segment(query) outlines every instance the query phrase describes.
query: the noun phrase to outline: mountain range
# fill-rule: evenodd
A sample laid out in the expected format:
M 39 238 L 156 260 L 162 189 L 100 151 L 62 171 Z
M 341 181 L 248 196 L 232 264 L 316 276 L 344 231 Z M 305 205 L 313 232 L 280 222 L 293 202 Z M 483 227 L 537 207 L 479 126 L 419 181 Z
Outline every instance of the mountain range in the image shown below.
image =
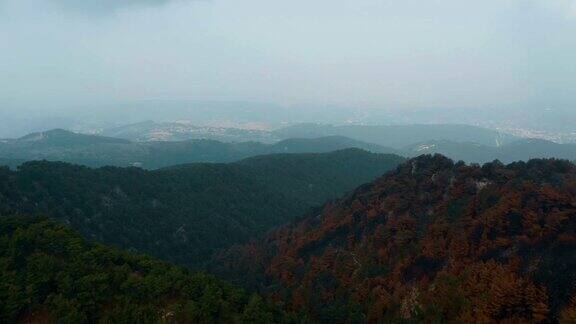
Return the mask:
M 358 148 L 377 153 L 397 153 L 397 150 L 338 136 L 310 139 L 290 139 L 270 144 L 255 142 L 246 142 L 234 143 L 205 139 L 164 142 L 155 141 L 143 142 L 134 142 L 124 139 L 92 135 L 79 134 L 59 129 L 38 133 L 34 133 L 18 139 L 9 139 L 0 141 L 0 158 L 5 160 L 7 164 L 14 165 L 17 161 L 36 160 L 62 161 L 95 167 L 108 166 L 136 166 L 148 169 L 156 169 L 180 164 L 198 162 L 224 163 L 237 161 L 251 156 L 281 153 L 320 153 L 349 148 Z
M 349 148 L 357 148 L 376 153 L 396 154 L 410 158 L 425 154 L 441 154 L 456 160 L 461 160 L 470 163 L 483 163 L 499 160 L 505 163 L 517 161 L 526 161 L 533 158 L 558 158 L 576 161 L 576 144 L 562 144 L 536 139 L 519 139 L 483 129 L 456 126 L 405 126 L 397 128 L 398 132 L 391 132 L 393 127 L 356 126 L 352 127 L 323 127 L 317 126 L 300 126 L 304 130 L 296 132 L 297 127 L 280 130 L 297 137 L 277 141 L 273 143 L 247 142 L 225 142 L 208 139 L 201 139 L 177 141 L 133 141 L 113 137 L 79 134 L 59 129 L 38 133 L 33 133 L 21 138 L 0 140 L 0 164 L 14 167 L 25 161 L 37 160 L 63 161 L 92 167 L 111 166 L 135 166 L 147 169 L 156 169 L 180 164 L 200 162 L 221 163 L 233 162 L 253 156 L 282 153 L 320 153 Z M 424 138 L 431 135 L 430 139 L 410 144 L 399 148 L 392 148 L 404 143 Z M 347 137 L 333 134 L 346 134 L 356 138 Z M 467 131 L 472 133 L 469 137 L 463 136 Z M 463 141 L 473 137 L 477 141 Z M 324 137 L 312 137 L 317 135 L 327 135 Z M 387 147 L 380 144 L 392 144 Z M 407 135 L 412 130 L 415 134 Z M 371 141 L 381 143 L 375 145 Z M 488 142 L 493 144 L 481 144 Z
M 484 145 L 491 146 L 498 146 L 512 142 L 518 139 L 517 137 L 504 133 L 479 127 L 467 125 L 449 124 L 396 125 L 380 125 L 376 126 L 368 125 L 333 125 L 311 124 L 300 124 L 279 129 L 273 132 L 276 136 L 283 139 L 295 137 L 308 138 L 312 138 L 328 136 L 342 136 L 365 142 L 377 144 L 383 146 L 399 149 L 412 144 L 433 140 L 444 140 L 458 142 L 473 142 Z
M 400 149 L 407 145 L 430 140 L 442 140 L 463 142 L 468 141 L 490 146 L 496 146 L 512 142 L 518 138 L 504 133 L 475 126 L 451 124 L 419 125 L 337 125 L 315 124 L 298 124 L 269 131 L 265 130 L 201 126 L 197 126 L 189 122 L 170 122 L 158 123 L 150 121 L 142 123 L 131 124 L 103 130 L 98 134 L 135 141 L 178 141 L 200 139 L 208 139 L 226 142 L 242 142 L 253 141 L 265 143 L 274 143 L 282 140 L 296 138 L 316 138 L 336 136 L 345 137 L 359 141 Z
M 135 168 L 104 167 L 96 169 L 59 162 L 26 162 L 15 171 L 0 167 L 0 319 L 7 322 L 93 321 L 164 322 L 337 323 L 360 322 L 406 323 L 419 322 L 513 322 L 517 323 L 568 322 L 576 320 L 576 165 L 564 160 L 533 160 L 506 165 L 496 161 L 479 166 L 456 162 L 439 155 L 423 155 L 407 161 L 399 156 L 370 153 L 356 148 L 329 153 L 279 154 L 254 157 L 230 164 L 187 164 L 151 171 Z M 163 263 L 141 253 L 180 265 L 215 273 L 220 279 Z M 237 287 L 243 286 L 252 293 L 245 293 Z

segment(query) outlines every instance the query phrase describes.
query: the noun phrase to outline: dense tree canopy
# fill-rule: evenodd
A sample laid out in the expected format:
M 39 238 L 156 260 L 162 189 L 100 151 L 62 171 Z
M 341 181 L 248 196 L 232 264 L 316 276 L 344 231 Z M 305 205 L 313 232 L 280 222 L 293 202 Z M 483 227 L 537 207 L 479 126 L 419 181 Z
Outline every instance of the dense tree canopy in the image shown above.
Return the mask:
M 246 241 L 302 215 L 309 209 L 373 179 L 398 165 L 404 160 L 398 156 L 374 154 L 353 149 L 323 154 L 275 155 L 253 158 L 232 164 L 195 164 L 148 172 L 138 168 L 122 168 L 108 167 L 96 169 L 55 162 L 28 162 L 15 171 L 0 167 L 0 213 L 9 214 L 20 213 L 41 214 L 58 219 L 71 226 L 89 239 L 115 245 L 126 249 L 149 253 L 162 259 L 189 266 L 198 266 L 208 259 L 215 249 Z
M 115 249 L 89 243 L 68 228 L 46 219 L 20 216 L 16 217 L 0 217 L 0 323 L 22 322 L 29 323 L 184 323 L 188 322 L 201 323 L 225 322 L 230 323 L 254 323 L 289 322 L 288 318 L 275 308 L 268 305 L 257 295 L 250 295 L 209 275 L 191 273 L 186 270 L 157 261 L 148 257 L 126 253 Z
M 503 166 L 499 161 L 481 166 L 457 163 L 440 156 L 423 156 L 408 162 L 371 184 L 360 187 L 353 193 L 292 225 L 286 226 L 268 235 L 264 240 L 232 249 L 219 257 L 224 267 L 221 273 L 240 281 L 246 281 L 291 311 L 305 311 L 321 322 L 442 322 L 465 323 L 513 322 L 518 323 L 559 321 L 568 323 L 576 321 L 576 172 L 576 166 L 566 161 L 554 160 L 535 160 Z

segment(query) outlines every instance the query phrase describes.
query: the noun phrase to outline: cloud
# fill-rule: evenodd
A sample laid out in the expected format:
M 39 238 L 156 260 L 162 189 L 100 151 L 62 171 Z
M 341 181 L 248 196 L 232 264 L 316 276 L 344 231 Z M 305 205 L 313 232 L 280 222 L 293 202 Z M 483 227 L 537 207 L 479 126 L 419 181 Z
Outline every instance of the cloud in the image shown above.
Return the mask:
M 567 9 L 574 5 L 574 0 L 489 0 L 485 1 L 437 0 L 426 2 L 415 0 L 296 0 L 290 1 L 242 0 L 0 0 L 0 40 L 0 111 L 4 102 L 33 102 L 30 106 L 38 107 L 59 106 L 63 101 L 88 102 L 122 99 L 187 99 L 268 101 L 272 102 L 353 105 L 367 103 L 376 106 L 388 105 L 464 107 L 555 104 L 574 107 L 576 99 L 573 89 L 576 79 L 576 43 L 572 40 L 576 19 L 567 19 Z

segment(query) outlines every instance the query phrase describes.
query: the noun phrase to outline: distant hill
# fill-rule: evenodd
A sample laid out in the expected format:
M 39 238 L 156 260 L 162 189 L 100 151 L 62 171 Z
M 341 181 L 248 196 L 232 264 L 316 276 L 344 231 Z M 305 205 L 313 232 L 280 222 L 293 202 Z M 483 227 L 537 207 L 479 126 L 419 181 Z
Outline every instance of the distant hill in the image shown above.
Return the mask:
M 253 156 L 278 153 L 319 153 L 350 148 L 359 148 L 379 153 L 395 153 L 395 150 L 342 137 L 332 137 L 312 139 L 291 139 L 271 144 L 266 144 L 255 142 L 228 143 L 211 140 L 132 142 L 127 140 L 108 137 L 79 134 L 62 130 L 54 130 L 46 132 L 31 134 L 21 138 L 0 141 L 0 159 L 4 159 L 5 163 L 13 166 L 17 161 L 36 160 L 62 161 L 95 167 L 108 166 L 137 166 L 149 169 L 155 169 L 179 164 L 199 162 L 232 162 Z
M 215 140 L 223 142 L 245 142 L 252 141 L 266 143 L 276 142 L 277 140 L 270 132 L 261 130 L 242 129 L 227 127 L 221 127 L 199 126 L 186 122 L 167 122 L 159 123 L 151 121 L 121 126 L 103 130 L 101 135 L 114 137 L 143 142 L 154 141 L 180 141 L 204 139 Z
M 76 160 L 80 162 L 86 161 L 88 164 L 93 158 L 96 164 L 99 159 L 106 159 L 106 153 L 115 151 L 120 152 L 124 151 L 131 143 L 127 140 L 115 138 L 81 134 L 75 133 L 60 129 L 55 129 L 45 132 L 33 133 L 17 139 L 8 139 L 0 140 L 0 158 L 12 160 L 40 160 L 44 159 L 65 160 Z
M 280 138 L 312 138 L 328 136 L 342 136 L 361 141 L 399 149 L 411 144 L 434 140 L 445 140 L 459 142 L 473 142 L 490 146 L 496 146 L 512 142 L 517 139 L 514 136 L 483 128 L 466 125 L 443 124 L 437 125 L 404 125 L 382 126 L 352 125 L 344 125 L 340 126 L 313 124 L 302 124 L 288 127 L 274 131 L 274 135 Z
M 405 156 L 412 157 L 418 156 L 424 154 L 433 154 L 438 153 L 449 157 L 455 160 L 460 160 L 473 163 L 484 163 L 499 160 L 505 163 L 509 163 L 517 161 L 526 161 L 536 158 L 555 158 L 576 161 L 576 144 L 559 144 L 545 140 L 535 139 L 523 139 L 499 147 L 495 147 L 468 142 L 464 143 L 449 141 L 428 141 L 423 143 L 411 145 L 404 148 L 401 154 Z
M 145 256 L 126 253 L 116 249 L 90 243 L 70 229 L 55 222 L 40 218 L 0 216 L 0 302 L 0 322 L 5 323 L 211 323 L 216 322 L 239 323 L 256 323 L 287 322 L 288 318 L 284 314 L 264 302 L 256 295 L 251 296 L 239 289 L 208 275 L 192 273 L 179 267 L 169 265 Z
M 38 146 L 49 146 L 56 147 L 61 146 L 66 147 L 82 145 L 85 145 L 129 143 L 129 141 L 123 139 L 101 136 L 90 135 L 74 133 L 61 129 L 54 129 L 44 132 L 32 133 L 12 141 L 8 141 L 7 144 L 14 143 L 22 144 L 26 143 L 33 147 Z
M 309 314 L 316 322 L 337 323 L 573 323 L 576 317 L 576 166 L 566 161 L 554 160 L 534 160 L 506 165 L 499 163 L 471 166 L 454 162 L 444 157 L 427 155 L 408 161 L 392 172 L 295 222 L 273 231 L 262 240 L 224 252 L 219 259 L 225 270 L 220 273 L 256 288 L 285 306 L 287 310 Z
M 428 154 L 441 154 L 457 161 L 464 161 L 470 163 L 484 163 L 494 161 L 498 157 L 502 147 L 500 148 L 480 144 L 471 142 L 457 142 L 445 140 L 438 141 L 428 141 L 421 143 L 410 145 L 406 147 L 402 150 L 404 156 L 413 157 Z
M 399 154 L 400 150 L 364 142 L 341 136 L 325 136 L 327 137 L 311 138 L 293 138 L 284 140 L 277 143 L 273 144 L 270 150 L 276 153 L 292 152 L 305 153 L 315 153 L 328 152 L 338 150 L 345 148 L 357 148 L 366 150 L 371 152 L 378 153 Z
M 156 169 L 181 164 L 202 162 L 217 163 L 229 163 L 253 156 L 282 153 L 321 153 L 350 148 L 357 148 L 377 153 L 395 154 L 409 157 L 439 153 L 454 159 L 472 163 L 484 163 L 499 160 L 505 163 L 517 161 L 526 161 L 533 158 L 556 158 L 576 160 L 576 144 L 562 144 L 536 139 L 524 139 L 509 141 L 510 137 L 494 132 L 467 126 L 442 125 L 431 128 L 427 125 L 421 126 L 365 126 L 346 128 L 327 126 L 320 126 L 327 132 L 294 132 L 305 137 L 292 138 L 269 144 L 254 142 L 241 142 L 235 143 L 204 139 L 199 140 L 134 142 L 118 138 L 79 134 L 61 130 L 57 130 L 32 134 L 19 139 L 0 140 L 0 165 L 4 164 L 12 167 L 24 161 L 37 160 L 63 161 L 92 167 L 111 166 L 136 166 L 148 169 Z M 424 136 L 458 138 L 454 140 L 442 139 L 413 142 L 398 149 L 338 135 L 331 135 L 323 137 L 306 137 L 324 133 L 331 134 L 343 131 L 352 135 L 358 130 L 369 140 L 377 141 L 376 136 L 384 134 L 381 141 L 396 145 L 401 142 L 413 140 Z M 484 144 L 477 142 L 490 136 L 499 140 L 499 146 Z M 463 141 L 474 136 L 479 141 Z M 404 134 L 413 130 L 419 135 Z M 467 137 L 461 134 L 468 132 Z M 318 128 L 311 126 L 314 131 Z
M 27 162 L 16 171 L 0 168 L 0 214 L 40 214 L 52 217 L 72 226 L 87 238 L 128 249 L 148 253 L 168 261 L 187 266 L 201 266 L 215 250 L 252 239 L 276 226 L 292 220 L 308 210 L 342 194 L 394 168 L 405 159 L 398 156 L 377 154 L 355 149 L 349 149 L 331 153 L 315 154 L 285 154 L 256 157 L 230 164 L 194 164 L 153 171 L 147 171 L 137 168 L 122 168 L 108 167 L 95 169 L 63 163 L 47 162 Z
M 44 132 L 32 133 L 17 139 L 6 139 L 0 140 L 0 155 L 4 157 L 19 156 L 47 155 L 52 151 L 64 151 L 85 147 L 89 147 L 108 144 L 110 145 L 129 144 L 130 142 L 122 139 L 99 136 L 89 135 L 74 133 L 60 129 L 56 129 Z
M 576 161 L 576 144 L 559 144 L 545 140 L 535 139 L 524 139 L 510 144 L 502 148 L 499 158 L 503 161 L 512 161 L 525 160 L 535 158 L 554 158 L 565 159 L 573 161 Z

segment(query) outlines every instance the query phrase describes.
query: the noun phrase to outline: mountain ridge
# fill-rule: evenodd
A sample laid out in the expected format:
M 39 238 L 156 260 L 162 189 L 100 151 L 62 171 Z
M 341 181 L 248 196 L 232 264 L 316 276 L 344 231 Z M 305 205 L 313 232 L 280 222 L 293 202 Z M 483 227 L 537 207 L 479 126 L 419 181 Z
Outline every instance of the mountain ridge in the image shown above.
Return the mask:
M 0 167 L 0 214 L 40 214 L 56 218 L 72 227 L 89 239 L 150 254 L 181 265 L 200 267 L 215 250 L 256 237 L 270 229 L 304 213 L 310 208 L 314 207 L 382 174 L 404 161 L 400 156 L 378 154 L 353 149 L 327 153 L 283 154 L 261 157 L 229 164 L 195 164 L 150 171 L 137 168 L 104 167 L 96 169 L 60 162 L 27 162 L 15 171 Z
M 0 142 L 0 158 L 6 159 L 12 166 L 16 160 L 42 160 L 61 161 L 86 165 L 91 167 L 112 166 L 136 166 L 148 169 L 154 169 L 186 163 L 207 162 L 227 163 L 241 160 L 253 156 L 278 153 L 304 153 L 309 152 L 320 153 L 355 147 L 372 151 L 376 153 L 399 153 L 395 150 L 338 136 L 313 139 L 290 139 L 271 144 L 252 142 L 228 143 L 207 139 L 203 139 L 175 142 L 131 142 L 127 140 L 91 135 L 79 134 L 62 130 L 53 130 L 47 132 L 30 134 L 22 138 L 7 140 Z
M 337 125 L 315 124 L 298 124 L 273 131 L 279 138 L 302 137 L 310 138 L 336 135 L 348 137 L 353 139 L 399 149 L 405 146 L 420 142 L 431 140 L 449 140 L 462 142 L 471 141 L 490 146 L 496 146 L 513 141 L 518 138 L 508 134 L 484 128 L 475 126 L 460 124 L 429 124 L 407 125 Z

